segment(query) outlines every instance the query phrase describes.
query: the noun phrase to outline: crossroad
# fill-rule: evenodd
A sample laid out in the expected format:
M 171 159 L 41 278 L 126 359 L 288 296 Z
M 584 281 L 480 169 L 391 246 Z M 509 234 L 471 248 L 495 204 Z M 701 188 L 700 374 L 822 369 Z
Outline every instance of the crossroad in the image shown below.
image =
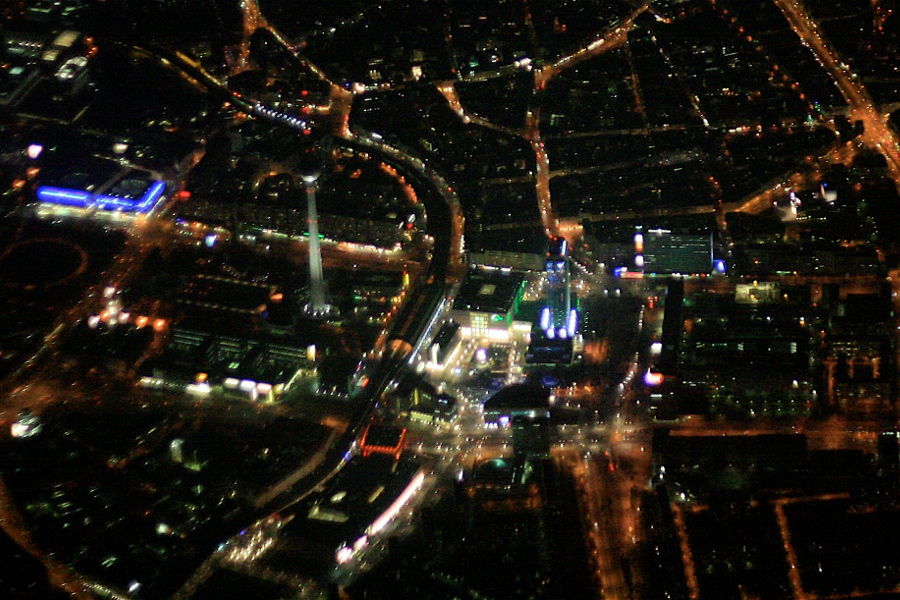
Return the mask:
M 888 125 L 886 117 L 878 111 L 874 101 L 858 77 L 840 57 L 836 50 L 825 40 L 817 24 L 799 0 L 773 0 L 781 10 L 791 26 L 806 46 L 814 52 L 821 66 L 830 73 L 848 104 L 851 120 L 862 120 L 865 130 L 862 136 L 867 145 L 878 150 L 885 158 L 893 180 L 900 183 L 900 146 L 894 133 Z

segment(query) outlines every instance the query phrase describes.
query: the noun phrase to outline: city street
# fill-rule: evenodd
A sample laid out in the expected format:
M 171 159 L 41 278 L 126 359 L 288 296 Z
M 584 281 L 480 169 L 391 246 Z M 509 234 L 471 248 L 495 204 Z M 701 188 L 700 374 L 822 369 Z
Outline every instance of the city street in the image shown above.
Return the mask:
M 777 6 L 781 9 L 791 26 L 807 47 L 813 50 L 822 66 L 828 70 L 844 96 L 849 106 L 848 115 L 852 120 L 862 120 L 865 130 L 862 137 L 869 146 L 876 149 L 885 157 L 893 180 L 900 186 L 900 146 L 897 141 L 897 137 L 887 124 L 885 116 L 878 112 L 874 101 L 856 75 L 851 72 L 849 66 L 839 58 L 836 52 L 821 35 L 817 24 L 806 11 L 802 3 L 797 0 L 774 0 Z

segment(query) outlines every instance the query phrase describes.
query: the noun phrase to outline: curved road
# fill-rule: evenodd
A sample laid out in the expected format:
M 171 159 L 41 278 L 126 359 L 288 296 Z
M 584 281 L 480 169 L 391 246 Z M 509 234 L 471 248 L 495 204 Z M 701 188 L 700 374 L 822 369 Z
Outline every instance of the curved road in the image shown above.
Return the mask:
M 421 183 L 432 187 L 434 194 L 421 194 L 427 216 L 427 232 L 434 240 L 430 265 L 423 279 L 430 284 L 445 286 L 452 281 L 463 264 L 462 255 L 463 216 L 458 197 L 447 181 L 419 158 L 385 143 L 372 133 L 360 131 L 351 133 L 345 129 L 339 141 L 380 155 L 384 161 L 415 176 Z M 406 355 L 392 356 L 386 353 L 371 376 L 348 427 L 330 446 L 317 465 L 284 492 L 276 496 L 247 519 L 264 521 L 271 513 L 274 506 L 279 511 L 285 510 L 336 474 L 348 460 L 348 452 L 371 420 L 387 390 L 407 372 Z M 163 50 L 138 48 L 138 50 L 156 56 L 164 65 L 177 69 L 201 83 L 211 92 L 230 102 L 240 110 L 300 131 L 310 127 L 306 122 L 292 121 L 292 117 L 252 99 L 248 99 L 231 91 L 194 61 L 180 53 Z M 214 552 L 175 597 L 188 597 L 218 557 Z M 406 318 L 407 323 L 425 323 L 433 318 L 435 307 L 433 303 L 419 303 Z M 426 328 L 418 327 L 419 333 Z

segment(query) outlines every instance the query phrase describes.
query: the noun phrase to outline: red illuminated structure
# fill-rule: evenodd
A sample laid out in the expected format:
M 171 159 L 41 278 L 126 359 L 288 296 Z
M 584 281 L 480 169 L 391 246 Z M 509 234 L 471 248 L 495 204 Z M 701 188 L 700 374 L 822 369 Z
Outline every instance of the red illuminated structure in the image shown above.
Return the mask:
M 367 457 L 373 453 L 377 453 L 390 455 L 398 460 L 405 446 L 406 428 L 397 427 L 379 423 L 371 423 L 367 427 L 362 437 L 360 445 L 363 457 Z

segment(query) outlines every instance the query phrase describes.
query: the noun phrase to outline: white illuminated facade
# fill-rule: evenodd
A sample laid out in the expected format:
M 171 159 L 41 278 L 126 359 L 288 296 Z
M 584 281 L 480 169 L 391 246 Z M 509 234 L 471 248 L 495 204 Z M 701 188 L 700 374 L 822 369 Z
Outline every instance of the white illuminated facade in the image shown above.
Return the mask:
M 523 335 L 528 336 L 531 329 L 531 323 L 515 321 L 515 316 L 527 285 L 528 281 L 523 275 L 514 273 L 508 268 L 479 267 L 471 268 L 448 317 L 460 325 L 459 335 L 462 340 L 481 340 L 492 343 L 508 343 Z
M 11 424 L 10 435 L 14 438 L 27 438 L 35 435 L 40 432 L 42 426 L 40 420 L 37 416 L 26 409 L 20 412 L 16 420 Z

